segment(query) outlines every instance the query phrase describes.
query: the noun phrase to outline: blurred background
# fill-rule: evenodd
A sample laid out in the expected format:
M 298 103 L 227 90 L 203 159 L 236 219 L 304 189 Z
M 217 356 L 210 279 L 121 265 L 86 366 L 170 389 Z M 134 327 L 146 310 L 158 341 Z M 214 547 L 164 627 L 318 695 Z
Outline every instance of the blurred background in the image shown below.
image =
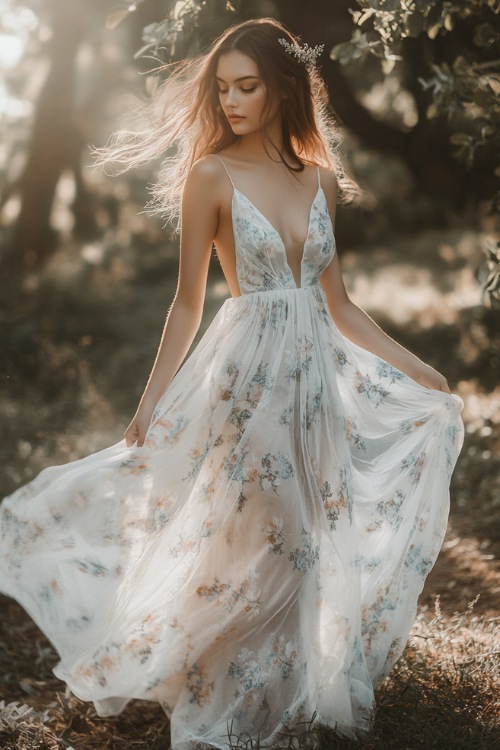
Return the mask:
M 158 84 L 157 65 L 203 51 L 226 26 L 246 18 L 274 16 L 310 45 L 325 44 L 320 65 L 343 136 L 342 151 L 348 168 L 363 190 L 359 205 L 338 210 L 336 236 L 346 284 L 355 302 L 367 311 L 388 333 L 446 375 L 451 388 L 464 399 L 465 444 L 453 478 L 450 524 L 446 543 L 421 602 L 425 611 L 437 590 L 444 608 L 454 613 L 480 594 L 475 610 L 487 616 L 495 614 L 500 590 L 500 373 L 499 322 L 500 47 L 499 4 L 493 0 L 247 0 L 139 0 L 122 3 L 105 0 L 0 0 L 0 362 L 0 497 L 11 492 L 48 465 L 74 460 L 120 440 L 145 386 L 177 280 L 178 242 L 159 217 L 143 212 L 158 164 L 115 177 L 92 169 L 91 145 L 102 146 L 134 105 Z M 229 293 L 214 253 L 211 263 L 203 323 L 193 347 Z M 5 666 L 5 694 L 16 700 L 23 691 Z M 11 603 L 9 629 L 22 622 L 20 610 Z M 33 655 L 27 651 L 26 670 Z
M 145 385 L 177 280 L 178 242 L 159 217 L 143 212 L 158 164 L 115 177 L 92 169 L 91 145 L 103 145 L 132 107 L 158 84 L 157 65 L 201 52 L 229 25 L 245 18 L 268 16 L 278 18 L 310 45 L 325 44 L 320 65 L 343 136 L 342 149 L 347 166 L 363 190 L 359 205 L 339 209 L 335 230 L 345 279 L 353 298 L 394 337 L 447 375 L 451 388 L 464 399 L 467 440 L 455 477 L 454 503 L 486 546 L 500 541 L 500 530 L 490 520 L 500 512 L 499 285 L 498 238 L 500 115 L 500 43 L 498 5 L 490 0 L 457 2 L 379 0 L 296 0 L 145 0 L 131 4 L 102 1 L 1 0 L 0 47 L 0 173 L 3 181 L 0 196 L 1 357 L 0 410 L 3 438 L 0 450 L 0 490 L 6 495 L 46 465 L 73 459 L 121 439 Z M 203 324 L 194 346 L 228 293 L 215 253 L 212 259 Z

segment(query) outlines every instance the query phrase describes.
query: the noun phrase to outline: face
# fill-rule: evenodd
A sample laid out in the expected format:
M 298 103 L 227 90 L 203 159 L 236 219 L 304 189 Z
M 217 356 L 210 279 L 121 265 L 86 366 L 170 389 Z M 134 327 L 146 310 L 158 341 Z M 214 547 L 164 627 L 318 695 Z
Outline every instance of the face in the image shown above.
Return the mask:
M 260 76 L 257 65 L 253 59 L 238 51 L 234 50 L 220 56 L 217 67 L 216 76 L 219 93 L 219 99 L 221 107 L 230 124 L 233 131 L 236 135 L 246 135 L 261 129 L 262 125 L 261 117 L 266 99 L 266 88 L 264 82 Z

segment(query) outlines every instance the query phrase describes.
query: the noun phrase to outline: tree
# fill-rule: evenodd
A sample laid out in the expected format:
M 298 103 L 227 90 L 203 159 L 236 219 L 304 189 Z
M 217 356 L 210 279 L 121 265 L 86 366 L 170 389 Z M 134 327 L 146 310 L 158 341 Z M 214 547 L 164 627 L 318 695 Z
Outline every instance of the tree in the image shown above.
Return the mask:
M 498 24 L 494 25 L 495 0 L 467 0 L 463 1 L 419 0 L 410 3 L 399 0 L 357 0 L 361 10 L 353 13 L 355 28 L 349 42 L 338 44 L 332 49 L 331 57 L 345 65 L 357 64 L 370 56 L 379 60 L 383 73 L 388 74 L 398 65 L 404 66 L 404 79 L 414 95 L 418 106 L 419 122 L 440 121 L 441 129 L 451 146 L 456 147 L 455 156 L 464 161 L 469 168 L 479 168 L 486 181 L 486 193 L 498 189 L 500 141 L 500 58 L 500 32 Z
M 44 52 L 48 59 L 48 70 L 37 100 L 24 166 L 19 176 L 9 176 L 1 197 L 1 205 L 16 192 L 20 199 L 20 211 L 15 228 L 14 243 L 18 259 L 26 266 L 32 266 L 44 260 L 54 244 L 55 236 L 50 224 L 50 220 L 56 189 L 62 175 L 66 170 L 73 174 L 75 185 L 75 196 L 72 207 L 74 218 L 74 232 L 82 237 L 94 236 L 97 231 L 95 223 L 95 203 L 82 174 L 82 152 L 87 146 L 87 134 L 84 129 L 85 110 L 101 107 L 106 97 L 106 82 L 105 65 L 99 58 L 99 38 L 105 17 L 111 6 L 96 0 L 88 0 L 85 4 L 60 0 L 32 0 L 32 6 L 51 33 L 47 42 L 38 46 L 35 53 L 37 58 Z M 89 41 L 94 51 L 94 65 L 101 64 L 100 76 L 95 76 L 92 90 L 87 93 L 86 100 L 77 107 L 77 94 L 80 74 L 77 69 L 78 53 L 84 41 Z M 156 12 L 160 12 L 158 0 Z
M 44 251 L 51 245 L 52 239 L 49 220 L 55 191 L 62 171 L 67 167 L 74 170 L 80 190 L 80 204 L 82 204 L 82 184 L 79 162 L 81 146 L 73 110 L 73 96 L 76 54 L 83 35 L 82 10 L 78 4 L 61 4 L 54 16 L 53 33 L 49 49 L 50 67 L 42 89 L 36 114 L 25 167 L 19 183 L 21 207 L 16 229 L 16 246 L 25 263 L 31 266 Z
M 416 0 L 410 3 L 399 0 L 356 0 L 361 9 L 353 14 L 355 28 L 349 42 L 335 45 L 330 56 L 344 65 L 351 65 L 370 57 L 377 58 L 384 73 L 389 74 L 395 66 L 403 65 L 418 106 L 419 120 L 427 126 L 439 123 L 445 139 L 444 148 L 452 147 L 456 158 L 465 164 L 480 186 L 479 196 L 488 198 L 490 213 L 497 212 L 500 207 L 500 98 L 500 28 L 494 17 L 500 10 L 496 0 Z M 485 248 L 487 260 L 479 274 L 493 307 L 500 310 L 500 244 L 490 237 Z M 468 191 L 471 179 L 466 182 Z
M 492 211 L 500 206 L 498 157 L 500 142 L 500 58 L 500 32 L 495 24 L 496 0 L 357 0 L 360 10 L 350 10 L 351 0 L 314 0 L 310 3 L 275 0 L 276 15 L 311 44 L 328 42 L 332 48 L 329 58 L 321 67 L 337 113 L 346 126 L 366 144 L 379 150 L 397 154 L 409 167 L 422 191 L 446 199 L 459 209 L 470 199 L 488 199 Z M 163 52 L 169 60 L 182 58 L 186 53 L 204 49 L 221 30 L 230 23 L 259 15 L 260 3 L 226 2 L 219 0 L 181 0 L 170 3 L 166 18 L 145 28 L 143 51 Z M 413 95 L 418 119 L 410 129 L 403 129 L 378 119 L 360 102 L 352 70 L 375 60 L 382 78 L 398 71 L 402 85 Z M 488 267 L 483 273 L 484 283 L 494 305 L 499 304 L 499 251 L 490 242 L 487 249 Z M 345 31 L 352 36 L 349 41 L 338 39 Z M 346 23 L 349 13 L 353 20 Z
M 495 26 L 495 0 L 359 0 L 357 9 L 350 9 L 356 0 L 265 0 L 138 0 L 118 5 L 91 0 L 79 9 L 60 0 L 39 0 L 51 13 L 55 30 L 51 50 L 51 68 L 38 107 L 25 173 L 21 181 L 22 208 L 17 229 L 18 245 L 25 256 L 43 257 L 50 244 L 49 218 L 55 186 L 63 168 L 70 165 L 77 177 L 76 226 L 84 229 L 91 221 L 90 204 L 79 169 L 82 138 L 76 127 L 72 95 L 75 79 L 74 59 L 80 40 L 87 37 L 96 20 L 108 16 L 108 28 L 125 19 L 135 47 L 142 45 L 135 56 L 144 71 L 148 56 L 160 61 L 177 60 L 204 50 L 230 23 L 271 13 L 310 44 L 324 43 L 331 51 L 320 63 L 335 111 L 346 127 L 366 145 L 384 153 L 395 154 L 408 166 L 420 191 L 460 210 L 469 201 L 487 199 L 496 206 L 499 172 L 495 167 L 500 137 L 498 91 L 500 87 L 499 36 Z M 379 116 L 364 104 L 363 96 L 376 79 L 383 82 L 387 76 L 398 76 L 398 84 L 410 94 L 415 105 L 416 121 L 409 127 Z

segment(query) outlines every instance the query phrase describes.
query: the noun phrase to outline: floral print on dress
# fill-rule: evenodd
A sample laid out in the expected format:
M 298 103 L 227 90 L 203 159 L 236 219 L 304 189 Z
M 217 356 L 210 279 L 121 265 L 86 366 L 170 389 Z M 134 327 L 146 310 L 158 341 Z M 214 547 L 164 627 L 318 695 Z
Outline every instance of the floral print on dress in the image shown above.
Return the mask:
M 389 394 L 389 391 L 379 383 L 374 382 L 370 375 L 362 373 L 358 370 L 355 375 L 354 383 L 356 390 L 360 393 L 365 394 L 368 399 L 376 406 L 379 406 Z
M 120 466 L 121 471 L 125 474 L 135 475 L 139 475 L 147 470 L 147 464 L 141 456 L 132 456 L 129 460 L 122 462 Z
M 295 643 L 291 640 L 287 640 L 284 634 L 274 635 L 272 642 L 272 647 L 267 656 L 267 662 L 273 670 L 277 670 L 282 680 L 288 679 L 291 675 L 296 665 L 298 654 L 298 649 Z
M 401 510 L 406 496 L 402 490 L 398 488 L 389 499 L 379 501 L 375 507 L 375 512 L 373 515 L 373 519 L 367 526 L 367 531 L 372 532 L 377 530 L 385 525 L 389 525 L 396 530 L 402 522 Z
M 405 567 L 415 572 L 423 578 L 427 576 L 433 565 L 433 560 L 429 557 L 425 557 L 423 551 L 423 544 L 411 544 L 405 558 Z
M 347 468 L 343 467 L 338 472 L 338 481 L 335 493 L 327 480 L 321 488 L 321 495 L 326 517 L 331 531 L 336 529 L 339 518 L 346 513 L 350 523 L 352 520 L 352 498 L 350 490 L 348 472 Z
M 273 519 L 269 521 L 266 525 L 261 528 L 269 545 L 269 551 L 276 555 L 279 555 L 283 554 L 283 547 L 285 543 L 284 524 L 283 518 L 274 517 Z
M 377 361 L 376 374 L 381 378 L 389 379 L 389 384 L 392 385 L 395 381 L 404 379 L 406 376 L 405 374 L 387 362 L 378 358 Z
M 344 431 L 347 440 L 351 446 L 359 452 L 366 453 L 367 451 L 366 445 L 357 426 L 356 419 L 351 417 L 343 417 Z
M 261 464 L 264 471 L 258 474 L 261 488 L 266 491 L 271 490 L 276 493 L 283 480 L 288 480 L 294 476 L 294 469 L 287 455 L 280 451 L 276 454 L 268 453 L 262 458 Z
M 298 381 L 302 377 L 303 373 L 307 373 L 311 365 L 313 358 L 312 354 L 314 347 L 314 343 L 311 336 L 306 335 L 297 340 L 294 351 L 287 359 L 287 375 L 288 379 Z
M 238 655 L 237 659 L 229 663 L 227 671 L 227 675 L 237 681 L 238 687 L 235 692 L 236 697 L 243 695 L 246 697 L 254 698 L 258 696 L 258 691 L 263 688 L 266 682 L 267 675 L 264 673 L 254 652 L 247 648 L 243 648 Z
M 307 396 L 305 412 L 302 422 L 302 427 L 310 431 L 314 424 L 318 423 L 323 401 L 323 389 L 321 386 L 317 391 Z
M 186 688 L 190 696 L 189 702 L 200 707 L 205 706 L 211 701 L 215 683 L 208 681 L 205 666 L 195 663 L 187 672 Z
M 448 480 L 450 480 L 456 461 L 456 456 L 457 448 L 459 451 L 463 441 L 463 433 L 461 425 L 451 424 L 445 427 L 446 442 L 445 443 L 446 467 Z
M 418 594 L 439 550 L 447 523 L 450 477 L 463 441 L 460 398 L 424 388 L 388 363 L 344 338 L 331 317 L 321 277 L 337 250 L 326 198 L 318 179 L 302 255 L 300 281 L 293 278 L 282 239 L 261 212 L 235 187 L 231 203 L 239 296 L 226 300 L 156 405 L 143 447 L 127 447 L 124 441 L 68 465 L 49 467 L 0 504 L 0 590 L 23 604 L 61 655 L 53 673 L 83 700 L 92 701 L 100 716 L 119 714 L 133 697 L 157 701 L 171 719 L 172 750 L 228 746 L 227 728 L 258 746 L 280 748 L 284 725 L 305 734 L 304 724 L 315 714 L 317 724 L 335 727 L 349 739 L 371 727 L 375 686 L 384 678 L 404 648 L 413 620 Z
M 311 533 L 303 528 L 301 532 L 302 538 L 302 546 L 292 549 L 287 558 L 293 563 L 293 570 L 300 572 L 309 572 L 314 566 L 319 559 L 319 545 L 313 545 Z
M 260 605 L 259 593 L 256 589 L 256 577 L 251 575 L 236 584 L 229 582 L 221 582 L 217 577 L 210 585 L 204 584 L 200 585 L 196 591 L 197 595 L 209 601 L 219 604 L 231 614 L 236 607 L 241 608 L 249 615 L 258 615 L 260 610 Z
M 269 327 L 277 333 L 283 332 L 285 329 L 288 317 L 290 306 L 287 300 L 281 299 L 272 300 L 270 309 L 267 311 L 265 304 L 264 307 L 263 314 L 259 315 L 260 326 L 259 324 L 258 340 L 259 342 L 266 338 Z
M 420 420 L 418 419 L 416 420 L 412 418 L 410 419 L 406 419 L 402 421 L 399 428 L 404 435 L 408 435 L 420 427 L 424 425 L 426 420 Z
M 189 423 L 188 419 L 183 414 L 174 420 L 167 419 L 160 417 L 156 418 L 153 422 L 153 426 L 161 431 L 163 444 L 174 443 L 178 442 L 183 431 L 185 430 Z
M 396 608 L 395 604 L 391 599 L 390 593 L 384 589 L 380 589 L 377 594 L 373 603 L 369 607 L 365 606 L 362 610 L 362 634 L 365 648 L 371 648 L 372 643 L 377 637 L 380 630 L 384 632 L 388 630 L 391 617 Z
M 348 363 L 347 355 L 345 351 L 345 350 L 339 347 L 335 347 L 333 348 L 336 358 L 336 360 L 339 366 L 342 367 Z
M 417 484 L 420 480 L 425 464 L 426 456 L 425 452 L 419 453 L 421 454 L 416 455 L 412 452 L 401 461 L 401 470 L 404 471 L 409 470 L 408 474 L 413 484 Z
M 111 575 L 116 576 L 120 575 L 122 571 L 120 566 L 117 566 L 113 569 L 111 569 L 97 560 L 94 560 L 89 557 L 84 558 L 74 558 L 71 562 L 78 570 L 89 575 L 102 577 Z

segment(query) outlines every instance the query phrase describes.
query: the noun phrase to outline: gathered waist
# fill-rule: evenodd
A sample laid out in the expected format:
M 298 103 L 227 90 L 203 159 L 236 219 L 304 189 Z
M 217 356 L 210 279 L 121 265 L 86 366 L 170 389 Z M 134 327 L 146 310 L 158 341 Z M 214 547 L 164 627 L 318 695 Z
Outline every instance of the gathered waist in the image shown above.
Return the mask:
M 257 297 L 276 297 L 287 298 L 292 297 L 298 294 L 310 293 L 311 292 L 324 294 L 323 287 L 318 283 L 303 287 L 294 287 L 290 288 L 280 287 L 273 289 L 261 290 L 257 290 L 243 293 L 238 296 L 230 297 L 225 300 L 224 304 L 236 304 L 239 302 L 247 300 L 248 301 Z

